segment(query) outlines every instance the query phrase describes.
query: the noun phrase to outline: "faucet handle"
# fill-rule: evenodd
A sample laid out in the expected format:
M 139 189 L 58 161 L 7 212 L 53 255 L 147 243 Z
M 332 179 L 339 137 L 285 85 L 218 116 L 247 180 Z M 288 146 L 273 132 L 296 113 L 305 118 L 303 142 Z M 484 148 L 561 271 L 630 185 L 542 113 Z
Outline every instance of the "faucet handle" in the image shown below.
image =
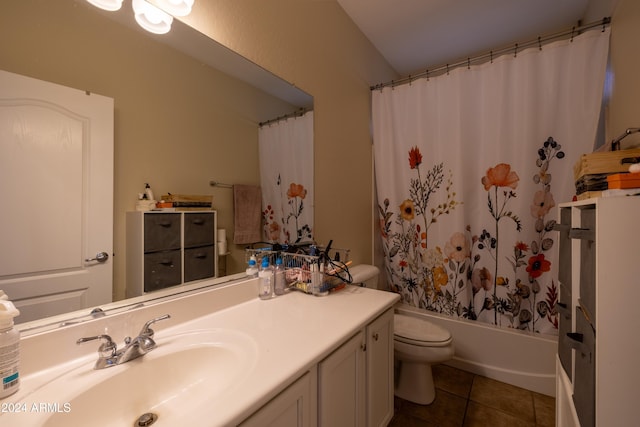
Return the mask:
M 163 320 L 168 319 L 171 317 L 169 314 L 165 314 L 165 315 L 152 319 L 146 322 L 141 331 L 139 334 L 141 336 L 145 336 L 150 338 L 154 336 L 154 331 L 149 327 L 154 323 Z
M 81 344 L 90 341 L 101 339 L 105 341 L 99 346 L 98 351 L 101 357 L 111 357 L 115 356 L 117 349 L 117 345 L 112 341 L 111 336 L 104 334 L 94 336 L 81 338 L 76 341 L 77 344 Z

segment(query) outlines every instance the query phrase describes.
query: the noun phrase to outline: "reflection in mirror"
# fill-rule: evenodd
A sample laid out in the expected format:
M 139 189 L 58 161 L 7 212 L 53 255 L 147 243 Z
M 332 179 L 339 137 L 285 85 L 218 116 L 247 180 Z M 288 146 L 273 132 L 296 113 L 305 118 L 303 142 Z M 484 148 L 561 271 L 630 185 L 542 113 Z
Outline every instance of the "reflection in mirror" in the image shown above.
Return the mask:
M 248 61 L 175 19 L 170 33 L 161 36 L 148 33 L 138 27 L 133 18 L 130 1 L 126 0 L 118 13 L 101 11 L 83 0 L 22 0 L 18 2 L 3 2 L 0 11 L 0 69 L 109 97 L 114 100 L 114 152 L 113 255 L 110 259 L 113 269 L 113 304 L 109 308 L 129 307 L 132 301 L 124 301 L 126 282 L 125 222 L 126 212 L 134 210 L 138 193 L 143 191 L 145 182 L 149 182 L 157 194 L 211 194 L 218 214 L 218 228 L 233 231 L 233 208 L 232 193 L 229 189 L 209 186 L 211 180 L 233 184 L 259 184 L 258 124 L 303 108 L 313 109 L 312 97 Z M 227 274 L 234 274 L 245 270 L 244 247 L 232 245 L 229 238 L 229 254 L 223 262 Z M 70 306 L 65 311 L 77 316 L 79 307 Z M 158 296 L 146 295 L 135 300 L 136 304 Z M 56 324 L 65 323 L 65 316 L 61 314 L 55 317 Z M 55 197 L 46 201 L 46 207 L 53 208 L 56 202 Z M 87 307 L 87 316 L 93 307 Z

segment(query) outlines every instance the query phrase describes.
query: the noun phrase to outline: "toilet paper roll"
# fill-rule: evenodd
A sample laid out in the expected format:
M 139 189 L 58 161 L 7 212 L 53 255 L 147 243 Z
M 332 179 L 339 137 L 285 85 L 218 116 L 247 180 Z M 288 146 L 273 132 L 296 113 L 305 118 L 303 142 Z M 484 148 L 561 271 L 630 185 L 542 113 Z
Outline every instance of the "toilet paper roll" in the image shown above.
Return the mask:
M 226 241 L 226 229 L 217 229 L 217 240 L 220 241 Z
M 227 253 L 227 242 L 225 241 L 218 241 L 218 254 L 222 255 Z

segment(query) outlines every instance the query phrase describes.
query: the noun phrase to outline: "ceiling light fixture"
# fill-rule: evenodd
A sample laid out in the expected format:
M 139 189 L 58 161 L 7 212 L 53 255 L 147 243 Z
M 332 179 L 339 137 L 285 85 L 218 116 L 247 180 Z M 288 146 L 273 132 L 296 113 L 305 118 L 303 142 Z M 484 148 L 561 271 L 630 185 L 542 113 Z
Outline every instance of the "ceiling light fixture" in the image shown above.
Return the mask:
M 132 0 L 132 6 L 136 22 L 143 28 L 148 31 L 157 34 L 164 34 L 170 31 L 173 20 L 173 16 L 185 16 L 191 13 L 194 2 L 194 0 L 155 0 L 154 4 L 159 4 L 159 8 L 145 0 Z M 109 11 L 117 11 L 121 9 L 123 0 L 87 0 L 87 2 L 101 9 Z
M 169 13 L 174 16 L 186 16 L 190 14 L 195 0 L 156 0 L 156 4 L 165 11 Z
M 136 21 L 141 27 L 150 32 L 157 34 L 165 34 L 170 30 L 173 19 L 173 17 L 165 12 L 154 6 L 144 0 L 132 0 L 132 4 Z
M 87 0 L 89 3 L 101 9 L 109 11 L 116 11 L 120 9 L 122 5 L 123 0 Z

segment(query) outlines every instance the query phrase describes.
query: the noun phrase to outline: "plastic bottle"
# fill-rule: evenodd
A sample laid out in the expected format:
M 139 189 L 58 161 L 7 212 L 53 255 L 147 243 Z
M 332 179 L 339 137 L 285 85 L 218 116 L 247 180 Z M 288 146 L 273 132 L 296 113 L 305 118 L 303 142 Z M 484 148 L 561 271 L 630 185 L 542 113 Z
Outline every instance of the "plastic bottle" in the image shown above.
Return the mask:
M 256 264 L 256 260 L 255 256 L 251 256 L 248 262 L 248 266 L 246 270 L 246 272 L 247 276 L 252 278 L 257 277 L 258 277 L 258 267 Z
M 323 264 L 319 265 L 315 263 L 311 265 L 311 286 L 312 294 L 316 296 L 324 296 L 328 295 L 328 291 L 322 291 L 323 273 L 324 269 L 323 268 Z
M 155 200 L 153 192 L 149 184 L 147 183 L 145 183 L 145 193 L 147 197 L 147 200 L 151 201 Z
M 278 257 L 276 260 L 276 263 L 274 271 L 274 291 L 276 295 L 282 295 L 286 293 L 285 270 L 282 262 L 282 258 Z
M 258 274 L 259 280 L 259 298 L 264 300 L 273 298 L 273 281 L 274 283 L 273 267 L 270 265 L 268 257 L 265 256 L 262 260 L 261 268 Z
M 14 317 L 20 314 L 13 304 L 1 290 L 0 292 L 0 380 L 2 384 L 0 388 L 0 399 L 4 398 L 18 391 L 20 385 L 19 374 L 19 356 L 20 334 L 14 327 Z

